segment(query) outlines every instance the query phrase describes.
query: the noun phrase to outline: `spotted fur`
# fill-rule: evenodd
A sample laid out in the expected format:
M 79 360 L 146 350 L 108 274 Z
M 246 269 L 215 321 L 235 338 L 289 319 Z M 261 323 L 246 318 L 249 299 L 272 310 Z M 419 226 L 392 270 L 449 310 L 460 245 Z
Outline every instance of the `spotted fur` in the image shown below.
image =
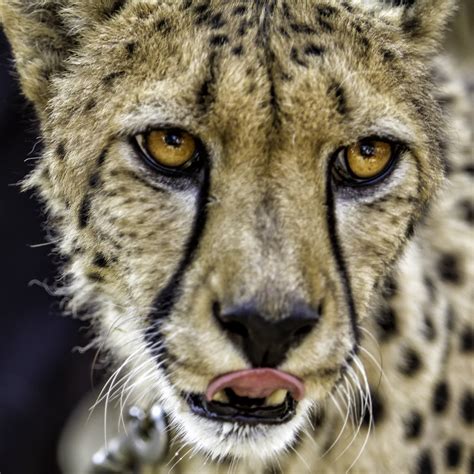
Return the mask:
M 436 58 L 445 25 L 453 10 L 452 0 L 417 0 L 409 2 L 310 0 L 202 0 L 4 0 L 0 5 L 1 20 L 12 45 L 24 94 L 35 104 L 42 127 L 44 154 L 25 186 L 36 189 L 45 206 L 58 248 L 65 261 L 58 287 L 72 314 L 91 319 L 97 332 L 97 344 L 117 368 L 107 387 L 112 393 L 122 383 L 124 398 L 147 407 L 159 400 L 168 412 L 175 438 L 170 454 L 178 472 L 302 472 L 341 473 L 353 467 L 356 472 L 468 472 L 473 461 L 472 309 L 473 225 L 471 106 L 467 84 L 451 63 Z M 192 414 L 180 393 L 202 393 L 216 375 L 248 367 L 248 362 L 211 316 L 214 303 L 227 306 L 251 300 L 269 318 L 278 319 L 298 300 L 321 310 L 321 321 L 299 346 L 291 350 L 280 368 L 305 380 L 308 396 L 299 406 L 296 418 L 284 425 L 248 429 L 201 419 Z M 207 152 L 206 164 L 192 180 L 174 180 L 156 174 L 140 160 L 129 141 L 135 134 L 162 125 L 180 126 L 200 137 Z M 384 136 L 406 144 L 395 171 L 381 183 L 356 192 L 334 186 L 330 169 L 336 151 L 366 136 Z

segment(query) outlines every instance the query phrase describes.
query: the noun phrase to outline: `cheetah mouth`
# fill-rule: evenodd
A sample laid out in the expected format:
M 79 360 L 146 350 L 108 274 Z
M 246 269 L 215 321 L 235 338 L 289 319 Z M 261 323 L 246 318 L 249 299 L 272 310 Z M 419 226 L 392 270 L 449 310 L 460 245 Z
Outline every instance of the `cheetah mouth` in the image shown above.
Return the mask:
M 210 383 L 205 395 L 195 394 L 188 395 L 186 398 L 192 412 L 200 416 L 216 421 L 237 423 L 249 425 L 266 424 L 281 424 L 289 421 L 295 416 L 297 404 L 304 396 L 304 385 L 300 380 L 289 374 L 273 369 L 254 369 L 235 372 L 218 377 Z

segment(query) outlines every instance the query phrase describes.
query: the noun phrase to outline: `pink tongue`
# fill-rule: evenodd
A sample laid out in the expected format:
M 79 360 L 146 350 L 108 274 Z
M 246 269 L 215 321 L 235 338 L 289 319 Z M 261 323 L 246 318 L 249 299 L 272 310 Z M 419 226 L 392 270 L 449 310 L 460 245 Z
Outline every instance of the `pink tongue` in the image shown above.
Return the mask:
M 252 369 L 233 372 L 216 378 L 209 385 L 206 392 L 207 401 L 211 401 L 213 396 L 218 392 L 229 387 L 240 397 L 255 398 L 265 398 L 271 395 L 276 390 L 281 389 L 288 390 L 296 401 L 301 400 L 304 396 L 304 385 L 302 381 L 291 375 L 275 369 L 261 368 L 263 369 Z

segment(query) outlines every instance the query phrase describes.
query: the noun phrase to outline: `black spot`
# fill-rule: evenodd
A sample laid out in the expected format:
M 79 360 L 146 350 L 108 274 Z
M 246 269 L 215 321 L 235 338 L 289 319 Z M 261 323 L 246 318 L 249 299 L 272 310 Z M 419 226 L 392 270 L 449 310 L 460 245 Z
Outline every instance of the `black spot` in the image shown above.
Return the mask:
M 226 35 L 215 35 L 210 38 L 209 42 L 210 46 L 219 47 L 221 47 L 229 43 L 229 37 Z
M 382 49 L 381 54 L 382 54 L 382 58 L 384 62 L 390 62 L 394 60 L 395 58 L 396 57 L 394 52 L 388 49 Z
M 459 203 L 459 208 L 461 212 L 462 219 L 466 221 L 469 225 L 474 225 L 474 202 L 470 200 L 467 199 L 463 200 Z
M 404 375 L 408 376 L 412 376 L 416 374 L 420 370 L 422 363 L 419 355 L 414 349 L 410 348 L 405 348 L 402 354 L 402 362 L 399 366 L 399 371 Z
M 125 73 L 124 71 L 120 71 L 118 72 L 113 72 L 103 77 L 102 81 L 104 85 L 109 86 L 110 86 L 119 78 L 125 75 Z
M 335 96 L 336 102 L 336 109 L 339 114 L 344 115 L 347 111 L 347 104 L 343 87 L 340 84 L 334 83 L 329 87 L 328 94 Z
M 171 32 L 172 30 L 169 20 L 165 19 L 159 19 L 154 25 L 154 29 L 157 33 L 166 34 Z
M 388 306 L 382 308 L 375 316 L 375 321 L 378 327 L 379 331 L 379 338 L 381 341 L 385 341 L 395 334 L 397 331 L 397 322 L 396 315 L 393 309 Z
M 57 146 L 56 150 L 56 154 L 60 160 L 64 160 L 66 157 L 66 149 L 65 144 L 66 143 L 62 142 Z
M 466 326 L 462 331 L 460 335 L 460 350 L 463 352 L 473 352 L 474 350 L 474 330 L 472 327 L 468 327 Z
M 438 264 L 438 271 L 441 279 L 446 282 L 454 284 L 459 284 L 462 280 L 459 262 L 457 256 L 453 254 L 445 254 L 440 257 Z
M 210 18 L 209 22 L 212 29 L 219 29 L 226 25 L 226 22 L 223 17 L 222 13 L 216 13 Z
M 334 7 L 329 5 L 324 5 L 322 6 L 317 6 L 316 8 L 319 15 L 323 17 L 330 17 L 335 16 L 338 14 L 338 10 Z
M 232 13 L 236 16 L 241 16 L 245 14 L 247 10 L 246 6 L 241 5 L 236 7 L 235 7 Z
M 416 471 L 417 474 L 434 474 L 434 467 L 432 458 L 431 454 L 429 450 L 424 450 L 419 456 L 417 460 Z
M 290 53 L 290 57 L 293 62 L 301 66 L 306 67 L 308 66 L 306 62 L 301 59 L 300 60 L 299 53 L 296 47 L 292 47 Z
M 91 272 L 87 274 L 87 278 L 92 281 L 97 282 L 99 283 L 104 281 L 104 280 L 103 276 L 98 273 L 94 272 Z
M 304 34 L 312 34 L 316 33 L 315 29 L 308 25 L 299 23 L 292 23 L 291 22 L 290 27 L 295 33 Z
M 126 51 L 128 56 L 131 57 L 134 53 L 136 49 L 136 43 L 134 42 L 128 42 L 125 46 Z
M 322 18 L 318 18 L 318 23 L 322 31 L 329 33 L 333 32 L 334 30 L 333 26 Z
M 449 390 L 448 386 L 446 382 L 439 382 L 435 387 L 432 403 L 433 411 L 438 414 L 444 412 L 447 408 L 449 402 L 450 396 Z
M 88 225 L 90 218 L 91 200 L 89 194 L 87 194 L 83 200 L 79 211 L 79 226 L 80 228 L 84 228 Z
M 423 430 L 423 419 L 418 412 L 413 412 L 404 420 L 405 434 L 405 439 L 414 439 L 418 438 L 421 434 Z
M 474 165 L 465 165 L 459 170 L 463 173 L 465 173 L 469 175 L 474 176 Z
M 246 34 L 249 26 L 249 23 L 244 20 L 239 26 L 239 30 L 238 28 L 237 33 L 240 36 L 245 36 L 245 32 Z
M 468 468 L 468 474 L 470 474 L 474 473 L 474 451 L 471 451 Z
M 427 340 L 429 341 L 433 341 L 436 337 L 436 330 L 434 326 L 433 320 L 428 316 L 425 316 L 424 320 L 424 324 L 423 333 Z
M 412 15 L 408 15 L 410 16 L 405 16 L 403 20 L 402 21 L 402 28 L 406 34 L 411 35 L 409 36 L 414 36 L 418 35 L 419 32 L 422 25 L 420 18 L 417 17 Z
M 95 98 L 92 98 L 86 103 L 85 107 L 85 111 L 88 112 L 92 110 L 96 107 L 97 103 Z
M 209 1 L 202 3 L 193 8 L 193 12 L 198 15 L 200 15 L 209 10 Z
M 127 1 L 125 0 L 115 0 L 110 8 L 106 11 L 104 13 L 106 17 L 111 17 L 119 13 L 126 5 Z
M 462 398 L 461 403 L 461 415 L 463 419 L 466 424 L 474 424 L 474 394 L 471 392 L 465 392 Z
M 101 268 L 107 268 L 108 266 L 108 262 L 104 255 L 100 253 L 97 253 L 94 258 L 93 264 L 98 267 Z
M 242 56 L 244 53 L 244 49 L 242 45 L 238 45 L 238 46 L 233 47 L 231 51 L 233 55 L 238 56 Z
M 424 283 L 428 291 L 431 302 L 432 301 L 436 298 L 437 290 L 433 281 L 428 275 L 424 275 Z
M 384 298 L 389 299 L 395 296 L 395 295 L 397 291 L 397 284 L 394 278 L 392 277 L 387 277 L 385 281 L 382 290 L 382 294 Z
M 306 55 L 313 56 L 319 56 L 324 53 L 324 49 L 320 46 L 318 46 L 313 43 L 310 43 L 305 46 L 304 50 L 304 54 Z
M 362 424 L 367 427 L 371 421 L 371 417 L 374 425 L 376 425 L 381 422 L 383 418 L 385 413 L 385 409 L 383 404 L 378 394 L 372 391 L 371 392 L 371 412 L 370 410 L 370 406 L 364 411 L 363 416 Z M 372 417 L 370 416 L 372 413 Z
M 462 451 L 463 445 L 457 440 L 452 440 L 446 445 L 445 450 L 445 460 L 447 468 L 454 468 L 458 467 L 461 461 L 462 455 Z

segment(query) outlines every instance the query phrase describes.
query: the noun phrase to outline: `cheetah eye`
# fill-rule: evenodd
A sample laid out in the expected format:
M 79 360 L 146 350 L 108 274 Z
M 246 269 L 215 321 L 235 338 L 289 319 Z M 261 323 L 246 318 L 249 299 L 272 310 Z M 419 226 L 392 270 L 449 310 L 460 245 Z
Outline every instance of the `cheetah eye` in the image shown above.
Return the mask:
M 198 140 L 187 132 L 179 129 L 157 129 L 143 134 L 137 135 L 135 139 L 140 151 L 150 165 L 162 170 L 177 171 L 188 169 L 193 163 L 197 157 L 198 153 Z
M 344 184 L 351 186 L 359 186 L 372 184 L 386 176 L 393 166 L 398 150 L 398 146 L 390 142 L 379 139 L 364 139 L 341 150 L 335 161 L 334 168 L 335 178 Z

